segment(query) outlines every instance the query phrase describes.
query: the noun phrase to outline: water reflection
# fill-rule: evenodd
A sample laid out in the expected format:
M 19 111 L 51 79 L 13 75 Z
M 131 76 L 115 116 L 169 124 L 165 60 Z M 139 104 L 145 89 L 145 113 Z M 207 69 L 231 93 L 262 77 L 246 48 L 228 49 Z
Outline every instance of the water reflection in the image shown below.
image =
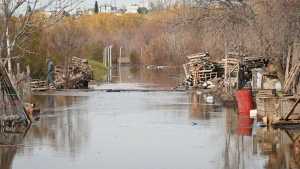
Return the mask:
M 191 105 L 190 110 L 191 113 L 190 114 L 191 119 L 197 119 L 208 120 L 211 118 L 211 114 L 215 112 L 222 112 L 222 107 L 220 103 L 216 100 L 216 98 L 209 94 L 202 93 L 196 92 L 198 91 L 194 91 L 190 93 L 190 101 Z
M 25 133 L 14 133 L 10 132 L 10 133 L 1 131 L 3 132 L 0 132 L 0 168 L 3 169 L 12 169 L 13 163 L 13 161 L 17 153 L 17 151 L 19 148 L 23 148 L 23 141 L 27 131 L 22 131 Z
M 70 96 L 56 95 L 50 95 L 46 96 L 35 96 L 31 99 L 40 105 L 38 106 L 42 107 L 42 114 L 39 122 L 35 122 L 29 131 L 25 140 L 26 143 L 31 145 L 33 144 L 44 145 L 48 145 L 56 151 L 62 151 L 69 152 L 72 157 L 75 157 L 83 148 L 83 146 L 87 141 L 89 137 L 89 133 L 88 112 L 86 112 L 85 97 Z M 31 149 L 26 149 L 29 151 Z
M 239 169 L 254 168 L 277 169 L 300 169 L 300 130 L 284 130 L 269 128 L 259 128 L 253 129 L 253 121 L 247 117 L 243 116 L 239 116 L 236 112 L 235 108 L 225 107 L 226 117 L 226 138 L 224 152 L 224 169 Z
M 224 108 L 226 119 L 225 118 L 226 123 L 225 134 L 226 139 L 225 143 L 224 152 L 224 169 L 240 169 L 263 168 L 264 158 L 257 156 L 257 150 L 255 147 L 255 141 L 252 140 L 256 136 L 252 134 L 253 124 L 253 120 L 248 116 L 243 115 L 239 115 L 235 106 L 225 106 Z
M 164 69 L 151 70 L 144 67 L 128 66 L 122 66 L 121 69 L 121 76 L 120 76 L 118 71 L 115 70 L 113 77 L 113 82 L 116 83 L 135 83 L 151 84 L 162 87 L 176 87 L 180 82 L 183 78 L 183 73 L 181 68 L 175 67 L 168 68 Z
M 194 91 L 185 93 L 181 92 L 124 92 L 114 93 L 98 92 L 62 91 L 60 92 L 48 93 L 31 98 L 32 102 L 38 103 L 42 110 L 40 121 L 33 124 L 25 138 L 20 140 L 19 144 L 25 144 L 27 147 L 11 147 L 0 149 L 1 161 L 0 168 L 11 169 L 13 160 L 16 155 L 13 168 L 39 168 L 40 163 L 46 164 L 42 168 L 62 168 L 66 169 L 97 168 L 113 169 L 117 168 L 132 169 L 151 169 L 155 168 L 178 169 L 188 168 L 192 169 L 201 168 L 214 169 L 218 168 L 231 169 L 286 169 L 299 168 L 300 140 L 300 130 L 275 130 L 268 128 L 253 128 L 253 122 L 249 117 L 239 116 L 234 105 L 228 106 L 222 105 L 218 99 L 205 92 Z M 175 72 L 162 71 L 151 73 L 147 70 L 133 74 L 128 68 L 128 75 L 124 75 L 121 80 L 128 82 L 135 82 L 132 86 L 137 87 L 137 83 L 160 83 L 163 87 L 177 84 L 172 79 L 177 76 Z
M 270 169 L 296 169 L 300 168 L 300 159 L 299 148 L 300 144 L 299 140 L 300 136 L 300 130 L 283 130 L 277 129 L 277 130 L 269 128 L 270 129 L 259 129 L 257 132 L 257 139 L 258 145 L 262 151 L 262 153 L 268 156 L 268 160 L 265 166 L 265 168 Z

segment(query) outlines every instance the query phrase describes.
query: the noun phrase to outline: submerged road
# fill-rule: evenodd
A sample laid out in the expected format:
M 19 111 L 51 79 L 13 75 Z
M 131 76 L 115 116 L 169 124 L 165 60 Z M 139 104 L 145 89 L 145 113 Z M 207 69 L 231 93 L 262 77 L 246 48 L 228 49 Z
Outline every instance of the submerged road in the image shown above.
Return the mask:
M 60 169 L 97 169 L 101 168 L 110 169 L 202 169 L 232 168 L 237 165 L 244 165 L 248 168 L 262 169 L 266 160 L 252 154 L 252 137 L 243 137 L 243 146 L 238 150 L 244 152 L 237 152 L 236 145 L 242 137 L 234 133 L 234 126 L 228 123 L 226 111 L 234 111 L 223 107 L 218 101 L 206 100 L 207 96 L 202 96 L 195 93 L 173 92 L 132 92 L 110 93 L 98 91 L 83 91 L 74 93 L 60 91 L 53 95 L 47 95 L 35 96 L 34 100 L 39 102 L 43 109 L 40 121 L 34 124 L 23 140 L 24 147 L 17 150 L 11 162 L 14 169 Z M 237 160 L 237 154 L 241 159 Z
M 261 169 L 268 168 L 272 169 L 297 168 L 299 155 L 297 131 L 286 131 L 267 129 L 252 129 L 252 122 L 248 117 L 238 117 L 234 107 L 225 107 L 215 98 L 197 91 L 185 92 L 168 90 L 177 85 L 179 80 L 173 77 L 179 74 L 173 71 L 167 72 L 152 72 L 145 71 L 132 75 L 131 69 L 123 69 L 122 78 L 127 77 L 126 83 L 106 84 L 95 85 L 93 90 L 68 90 L 36 94 L 31 100 L 42 108 L 42 113 L 39 121 L 34 123 L 26 135 L 19 135 L 3 133 L 0 138 L 0 143 L 7 143 L 18 146 L 0 146 L 0 169 L 133 169 Z

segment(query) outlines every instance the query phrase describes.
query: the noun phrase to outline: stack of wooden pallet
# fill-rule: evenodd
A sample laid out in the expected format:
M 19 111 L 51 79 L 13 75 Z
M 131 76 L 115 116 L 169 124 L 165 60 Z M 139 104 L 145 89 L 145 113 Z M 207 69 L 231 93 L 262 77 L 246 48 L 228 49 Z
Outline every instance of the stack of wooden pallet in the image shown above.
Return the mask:
M 74 89 L 83 88 L 87 88 L 88 86 L 88 82 L 93 79 L 92 78 L 92 71 L 91 67 L 86 59 L 82 59 L 77 57 L 73 57 L 67 69 L 64 69 L 64 68 L 60 66 L 56 66 L 55 71 L 55 84 L 56 88 L 72 88 L 70 89 L 76 88 Z
M 266 67 L 267 63 L 268 65 L 269 60 L 264 58 L 265 57 L 261 57 L 259 56 L 257 57 L 244 57 L 242 60 L 242 64 L 246 66 L 248 70 L 249 69 L 260 68 Z
M 220 76 L 224 73 L 223 67 L 219 64 L 210 60 L 209 55 L 208 53 L 200 53 L 192 55 L 186 57 L 189 61 L 188 63 L 184 64 L 184 68 L 186 76 L 186 81 L 192 82 L 191 83 L 190 85 L 194 87 L 198 87 L 202 85 L 203 83 Z
M 271 124 L 273 120 L 277 118 L 278 117 L 279 105 L 279 97 L 276 96 L 276 90 L 259 90 L 257 94 L 256 95 L 256 103 L 258 115 L 260 117 L 265 117 L 267 121 L 268 124 Z
M 30 84 L 31 91 L 35 92 L 36 91 L 43 91 L 48 90 L 48 86 L 47 81 L 42 81 L 35 79 L 31 81 Z
M 276 90 L 258 90 L 257 95 L 256 93 L 256 97 L 261 98 L 265 98 L 272 97 L 276 96 Z

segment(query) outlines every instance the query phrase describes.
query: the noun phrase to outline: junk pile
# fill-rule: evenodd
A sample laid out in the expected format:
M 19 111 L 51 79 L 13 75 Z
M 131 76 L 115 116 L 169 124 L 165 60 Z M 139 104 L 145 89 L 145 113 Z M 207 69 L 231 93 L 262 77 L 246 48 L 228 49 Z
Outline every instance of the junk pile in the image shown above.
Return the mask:
M 214 84 L 210 80 L 215 79 L 221 77 L 224 73 L 224 67 L 219 63 L 212 61 L 208 53 L 199 53 L 193 55 L 187 56 L 188 61 L 189 62 L 183 65 L 185 73 L 186 78 L 184 81 L 184 85 L 189 87 L 200 88 L 208 88 Z
M 221 86 L 229 90 L 233 88 L 236 89 L 240 88 L 244 86 L 251 86 L 252 70 L 259 68 L 265 68 L 268 63 L 268 59 L 261 57 L 249 57 L 236 52 L 228 52 L 225 58 L 220 61 L 213 61 L 208 53 L 200 53 L 188 56 L 187 55 L 188 62 L 183 65 L 185 73 L 186 78 L 183 84 L 188 87 L 197 88 L 201 88 L 208 89 Z
M 88 64 L 88 60 L 86 59 L 82 59 L 77 57 L 73 57 L 67 69 L 67 70 L 61 66 L 56 66 L 55 69 L 55 87 L 58 89 L 83 89 L 88 88 L 88 84 L 93 78 L 93 74 L 91 66 Z
M 33 91 L 45 91 L 51 89 L 86 89 L 88 88 L 88 84 L 93 78 L 93 74 L 91 66 L 88 64 L 88 60 L 76 57 L 72 57 L 71 61 L 67 67 L 59 65 L 55 66 L 54 71 L 54 79 L 53 83 L 49 82 L 49 79 L 48 81 L 33 80 L 30 84 L 32 92 Z M 52 76 L 50 79 L 53 79 Z
M 3 129 L 3 128 L 7 130 L 9 129 L 22 128 L 26 128 L 30 125 L 31 121 L 19 96 L 9 77 L 5 67 L 0 64 L 0 91 L 1 89 L 0 95 L 1 99 L 0 108 L 0 128 Z

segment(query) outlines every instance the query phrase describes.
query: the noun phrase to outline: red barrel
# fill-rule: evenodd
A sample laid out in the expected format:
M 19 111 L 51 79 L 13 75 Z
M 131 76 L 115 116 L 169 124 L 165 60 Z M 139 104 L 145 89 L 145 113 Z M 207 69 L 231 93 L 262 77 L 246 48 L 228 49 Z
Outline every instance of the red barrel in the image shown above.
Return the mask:
M 247 89 L 241 89 L 243 90 L 238 90 L 235 94 L 236 99 L 237 101 L 239 113 L 241 114 L 250 116 L 250 111 L 253 107 L 252 93 L 251 90 Z

